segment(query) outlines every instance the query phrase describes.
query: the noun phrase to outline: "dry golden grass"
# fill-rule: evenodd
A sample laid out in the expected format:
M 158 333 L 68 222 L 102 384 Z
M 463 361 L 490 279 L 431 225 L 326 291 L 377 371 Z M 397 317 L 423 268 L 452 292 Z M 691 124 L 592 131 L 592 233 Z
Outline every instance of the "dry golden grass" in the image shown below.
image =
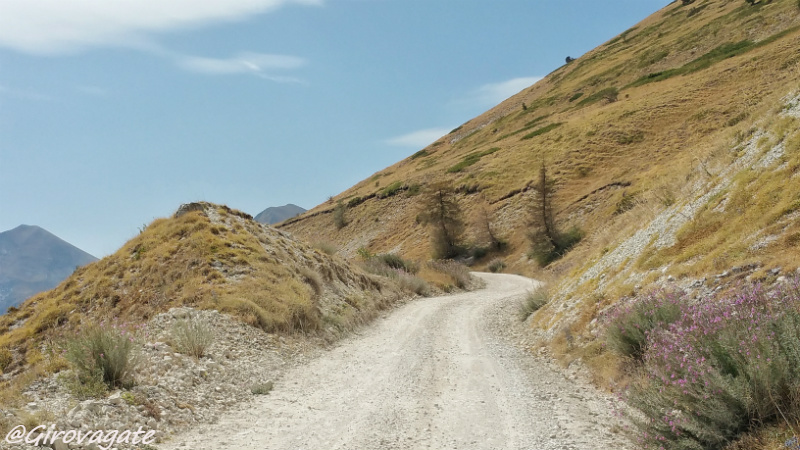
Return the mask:
M 466 123 L 428 147 L 365 180 L 334 198 L 347 203 L 357 198 L 347 212 L 351 224 L 336 231 L 330 205 L 322 205 L 281 226 L 303 238 L 328 239 L 342 249 L 343 257 L 353 257 L 360 246 L 376 253 L 394 252 L 419 261 L 431 257 L 427 230 L 417 222 L 418 197 L 409 194 L 434 181 L 448 180 L 462 187 L 461 205 L 468 218 L 476 218 L 487 202 L 498 234 L 509 243 L 501 256 L 508 265 L 507 272 L 551 279 L 562 295 L 554 305 L 545 306 L 532 318 L 532 326 L 547 333 L 549 344 L 566 362 L 578 358 L 592 368 L 599 384 L 615 389 L 627 379 L 626 364 L 594 344 L 595 338 L 586 334 L 587 327 L 602 309 L 640 285 L 644 288 L 670 274 L 677 278 L 709 276 L 738 265 L 759 262 L 764 268 L 754 276 L 766 276 L 765 269 L 779 266 L 788 271 L 800 266 L 800 121 L 781 116 L 784 96 L 798 92 L 800 77 L 800 15 L 796 1 L 778 0 L 750 5 L 743 1 L 699 0 L 687 6 L 675 1 L 610 41 L 548 75 L 545 79 Z M 606 269 L 604 277 L 576 283 L 581 274 L 668 208 L 680 206 L 726 178 L 725 171 L 742 152 L 733 150 L 748 142 L 757 129 L 769 134 L 757 143 L 763 153 L 781 142 L 785 155 L 768 167 L 738 169 L 729 174 L 733 182 L 678 231 L 675 245 L 660 249 L 650 245 L 646 250 Z M 542 270 L 526 257 L 529 247 L 526 237 L 530 199 L 528 189 L 543 159 L 557 182 L 557 223 L 564 228 L 577 224 L 587 235 L 567 256 Z M 379 199 L 379 190 L 397 183 L 410 189 Z M 643 77 L 665 71 L 674 75 L 646 84 Z M 472 225 L 469 240 L 479 243 L 481 230 Z M 578 303 L 566 310 L 557 307 L 568 301 Z M 522 137 L 542 129 L 548 130 L 526 140 Z
M 778 104 L 779 98 L 796 88 L 799 60 L 796 56 L 800 35 L 793 27 L 800 23 L 795 4 L 784 0 L 747 8 L 743 2 L 709 0 L 699 13 L 688 16 L 690 9 L 675 2 L 636 26 L 622 38 L 615 39 L 555 71 L 539 83 L 471 121 L 415 155 L 380 172 L 334 198 L 347 203 L 356 197 L 369 198 L 346 212 L 351 223 L 341 230 L 335 230 L 331 203 L 320 206 L 283 226 L 302 237 L 323 237 L 343 249 L 348 258 L 362 245 L 377 253 L 399 250 L 406 258 L 425 259 L 431 255 L 426 230 L 416 222 L 418 198 L 403 190 L 388 198 L 371 197 L 389 185 L 424 186 L 433 180 L 450 179 L 458 186 L 477 186 L 481 195 L 463 194 L 463 207 L 470 215 L 481 206 L 480 196 L 487 198 L 509 241 L 510 271 L 535 274 L 535 265 L 518 259 L 528 251 L 525 236 L 524 194 L 505 196 L 526 188 L 542 158 L 550 165 L 558 182 L 558 220 L 563 223 L 577 223 L 590 235 L 606 232 L 608 222 L 615 219 L 616 206 L 624 192 L 649 201 L 652 208 L 664 208 L 663 204 L 682 200 L 688 183 L 705 176 L 705 170 L 724 158 L 732 140 Z M 722 45 L 749 39 L 756 42 L 793 30 L 770 43 L 717 62 L 706 69 L 635 87 L 626 87 L 648 73 L 679 67 Z M 582 101 L 613 86 L 619 90 L 616 102 L 603 98 L 581 105 Z M 470 155 L 484 155 L 455 174 L 447 172 Z M 525 134 L 559 122 L 559 127 L 530 139 L 521 139 Z M 718 265 L 737 260 L 741 255 L 734 250 L 718 258 Z M 602 252 L 603 247 L 584 245 L 583 256 Z M 576 92 L 584 92 L 580 100 L 569 102 Z M 800 140 L 786 139 L 797 149 Z M 782 124 L 788 134 L 794 125 Z M 615 187 L 620 182 L 630 183 L 629 187 Z
M 351 264 L 291 239 L 288 235 L 257 223 L 247 215 L 223 206 L 200 204 L 194 210 L 172 218 L 156 220 L 114 254 L 78 270 L 54 290 L 37 295 L 0 317 L 0 354 L 3 358 L 4 371 L 18 376 L 0 388 L 2 404 L 14 404 L 13 392 L 40 374 L 56 372 L 64 367 L 64 361 L 49 354 L 46 345 L 80 326 L 112 317 L 124 323 L 138 324 L 173 307 L 186 305 L 202 309 L 214 309 L 229 313 L 247 323 L 269 332 L 304 333 L 319 331 L 328 323 L 339 321 L 346 325 L 352 324 L 388 305 L 397 296 L 392 285 L 370 277 Z

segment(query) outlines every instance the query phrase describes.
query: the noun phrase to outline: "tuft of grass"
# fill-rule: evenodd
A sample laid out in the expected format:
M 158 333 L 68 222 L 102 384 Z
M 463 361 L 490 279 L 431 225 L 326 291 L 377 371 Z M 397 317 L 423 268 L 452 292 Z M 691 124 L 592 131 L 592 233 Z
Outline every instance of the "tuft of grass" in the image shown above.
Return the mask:
M 268 382 L 255 384 L 251 388 L 251 393 L 254 395 L 266 395 L 270 393 L 274 386 L 272 381 L 266 381 Z
M 472 279 L 468 267 L 458 262 L 451 260 L 437 260 L 428 262 L 428 267 L 436 271 L 446 275 L 453 281 L 454 285 L 461 289 L 466 289 L 469 285 Z
M 539 288 L 531 292 L 530 291 L 519 305 L 518 310 L 520 321 L 524 321 L 534 313 L 550 302 L 549 292 L 543 288 Z
M 307 267 L 301 267 L 299 270 L 300 274 L 302 277 L 303 281 L 311 287 L 315 295 L 320 296 L 324 289 L 324 283 L 320 274 L 316 271 Z
M 547 133 L 563 125 L 564 124 L 560 122 L 556 122 L 558 123 L 553 123 L 545 126 L 523 136 L 520 140 L 527 140 Z
M 426 281 L 420 277 L 416 275 L 420 269 L 419 265 L 415 262 L 404 259 L 398 255 L 390 253 L 386 254 L 374 255 L 365 250 L 363 254 L 360 253 L 363 259 L 362 266 L 367 272 L 394 280 L 404 290 L 424 296 L 430 294 L 430 288 Z
M 502 272 L 506 267 L 506 263 L 501 259 L 499 258 L 495 258 L 489 263 L 487 267 L 491 272 L 496 273 Z
M 64 355 L 75 371 L 81 383 L 91 384 L 99 379 L 110 388 L 123 387 L 129 387 L 133 385 L 133 372 L 138 360 L 137 348 L 138 344 L 137 328 L 125 324 L 111 323 L 100 323 L 84 328 L 66 341 Z
M 180 319 L 175 322 L 172 327 L 170 336 L 173 347 L 177 352 L 199 358 L 205 356 L 208 349 L 214 340 L 214 334 L 213 330 L 208 322 L 197 317 L 188 319 Z
M 13 356 L 11 352 L 6 348 L 0 348 L 0 373 L 2 373 L 10 366 L 13 361 Z

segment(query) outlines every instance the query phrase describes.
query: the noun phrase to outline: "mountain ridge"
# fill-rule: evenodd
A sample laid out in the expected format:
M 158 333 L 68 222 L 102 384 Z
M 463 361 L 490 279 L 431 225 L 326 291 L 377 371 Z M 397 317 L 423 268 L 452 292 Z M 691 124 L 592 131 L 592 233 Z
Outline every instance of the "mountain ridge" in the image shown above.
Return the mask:
M 29 225 L 21 225 L 10 230 L 0 233 L 0 311 L 4 311 L 9 307 L 17 305 L 32 295 L 51 289 L 81 266 L 97 261 L 95 257 L 78 248 L 40 227 Z
M 268 207 L 255 216 L 255 220 L 261 223 L 270 224 L 276 224 L 295 217 L 307 211 L 306 209 L 290 203 L 280 207 Z

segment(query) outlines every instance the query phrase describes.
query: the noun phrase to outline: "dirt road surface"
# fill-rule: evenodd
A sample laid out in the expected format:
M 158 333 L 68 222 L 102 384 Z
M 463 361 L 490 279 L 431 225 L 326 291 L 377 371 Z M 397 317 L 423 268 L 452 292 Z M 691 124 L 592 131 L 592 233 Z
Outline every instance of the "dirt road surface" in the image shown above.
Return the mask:
M 515 311 L 527 292 L 535 288 L 537 282 L 517 275 L 477 274 L 488 283 L 484 290 L 410 302 L 303 366 L 292 369 L 276 383 L 273 391 L 223 415 L 216 424 L 201 427 L 174 437 L 161 448 L 190 449 L 493 449 L 582 450 L 634 448 L 617 429 L 613 400 L 576 381 L 567 379 L 561 370 L 516 344 L 522 326 Z

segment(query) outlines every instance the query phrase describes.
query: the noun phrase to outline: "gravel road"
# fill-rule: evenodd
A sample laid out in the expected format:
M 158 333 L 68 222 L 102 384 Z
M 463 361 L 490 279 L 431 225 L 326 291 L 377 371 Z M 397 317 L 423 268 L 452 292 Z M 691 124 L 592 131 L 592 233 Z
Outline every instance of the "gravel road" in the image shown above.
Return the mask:
M 613 432 L 618 422 L 612 413 L 614 401 L 580 382 L 567 379 L 556 367 L 517 345 L 522 326 L 516 315 L 517 304 L 537 283 L 524 277 L 496 274 L 476 274 L 486 281 L 487 287 L 479 291 L 412 301 L 305 365 L 290 370 L 276 382 L 274 390 L 223 415 L 217 423 L 178 435 L 161 447 L 180 449 L 553 449 L 624 449 L 633 447 L 621 434 Z

